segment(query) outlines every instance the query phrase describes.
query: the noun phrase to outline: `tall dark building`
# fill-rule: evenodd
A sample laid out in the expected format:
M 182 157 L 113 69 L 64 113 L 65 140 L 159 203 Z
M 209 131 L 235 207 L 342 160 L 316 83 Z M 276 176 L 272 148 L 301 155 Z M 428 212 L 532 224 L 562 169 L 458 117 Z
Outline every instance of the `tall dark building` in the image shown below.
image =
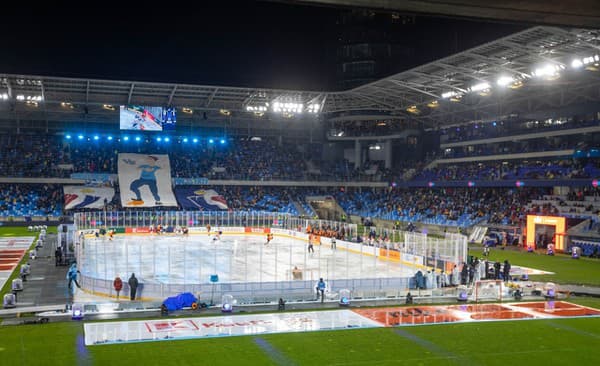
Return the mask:
M 349 89 L 384 77 L 403 69 L 403 67 L 412 63 L 410 58 L 414 56 L 415 50 L 414 43 L 408 43 L 407 32 L 411 32 L 415 24 L 415 17 L 402 15 L 395 13 L 378 13 L 366 10 L 350 10 L 340 14 L 337 24 L 338 30 L 337 63 L 336 77 L 338 89 Z

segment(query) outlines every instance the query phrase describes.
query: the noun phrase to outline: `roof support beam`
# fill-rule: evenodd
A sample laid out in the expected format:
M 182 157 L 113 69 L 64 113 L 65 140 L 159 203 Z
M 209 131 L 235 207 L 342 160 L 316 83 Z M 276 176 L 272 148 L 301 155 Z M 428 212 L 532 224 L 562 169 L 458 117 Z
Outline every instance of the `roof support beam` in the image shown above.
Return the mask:
M 169 96 L 168 103 L 168 104 L 166 105 L 171 106 L 174 95 L 177 89 L 177 85 L 175 85 L 172 90 Z
M 128 96 L 127 104 L 129 105 L 131 104 L 131 100 L 135 85 L 135 83 L 132 83 L 129 91 Z

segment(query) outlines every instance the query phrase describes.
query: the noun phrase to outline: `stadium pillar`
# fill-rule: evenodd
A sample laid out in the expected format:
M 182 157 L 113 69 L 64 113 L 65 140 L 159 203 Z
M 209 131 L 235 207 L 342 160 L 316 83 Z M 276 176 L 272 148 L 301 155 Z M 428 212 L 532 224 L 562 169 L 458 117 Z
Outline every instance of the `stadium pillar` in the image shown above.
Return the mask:
M 362 156 L 361 151 L 361 144 L 359 140 L 357 140 L 359 139 L 355 140 L 355 149 L 354 153 L 355 157 L 355 168 L 360 169 L 362 164 L 361 159 Z
M 390 140 L 386 140 L 385 143 L 384 148 L 385 164 L 385 168 L 387 169 L 391 169 L 392 165 L 392 141 Z

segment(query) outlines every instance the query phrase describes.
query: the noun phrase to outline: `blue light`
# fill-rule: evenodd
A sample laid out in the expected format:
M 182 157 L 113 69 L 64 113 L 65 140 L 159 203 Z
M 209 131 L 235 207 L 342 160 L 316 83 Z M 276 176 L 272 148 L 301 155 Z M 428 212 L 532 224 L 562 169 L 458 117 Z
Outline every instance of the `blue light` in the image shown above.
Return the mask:
M 165 142 L 169 142 L 170 140 L 170 138 L 169 137 L 165 137 L 164 140 Z
M 223 139 L 221 139 L 220 142 L 221 144 L 225 144 L 225 140 Z
M 195 137 L 193 140 L 193 143 L 197 143 L 198 141 L 197 137 L 196 139 Z
M 99 136 L 97 135 L 96 135 L 92 138 L 95 140 L 99 140 Z
M 497 126 L 497 122 L 493 122 L 493 126 Z
M 78 135 L 78 139 L 81 140 L 83 140 L 84 136 L 82 135 Z
M 142 139 L 138 136 L 136 136 L 135 139 L 135 141 L 139 141 L 138 142 Z
M 186 143 L 188 142 L 188 138 L 187 137 L 183 139 L 183 142 Z
M 124 136 L 123 139 L 124 141 L 128 141 L 129 139 L 129 137 L 128 136 Z
M 110 141 L 114 139 L 113 138 L 112 136 L 108 136 L 107 139 L 108 140 Z
M 214 141 L 213 139 L 209 139 L 209 143 L 211 144 L 215 142 Z
M 162 141 L 162 138 L 161 137 L 157 137 L 156 140 L 158 142 Z
M 65 139 L 71 139 L 71 135 L 69 134 L 68 133 L 65 137 L 67 138 Z

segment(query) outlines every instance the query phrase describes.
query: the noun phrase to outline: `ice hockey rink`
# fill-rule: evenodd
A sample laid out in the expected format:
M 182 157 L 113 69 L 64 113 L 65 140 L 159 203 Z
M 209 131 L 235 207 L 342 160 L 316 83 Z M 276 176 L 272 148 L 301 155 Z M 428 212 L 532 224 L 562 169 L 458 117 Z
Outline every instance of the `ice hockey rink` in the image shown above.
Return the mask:
M 112 281 L 117 275 L 126 280 L 133 272 L 143 283 L 170 284 L 197 284 L 210 283 L 211 275 L 218 274 L 220 283 L 264 282 L 291 281 L 294 267 L 301 271 L 303 280 L 318 280 L 321 276 L 327 280 L 343 279 L 408 277 L 414 275 L 417 269 L 392 261 L 341 249 L 334 250 L 328 245 L 314 245 L 314 253 L 307 253 L 308 245 L 306 241 L 276 236 L 270 243 L 266 244 L 266 236 L 258 235 L 237 236 L 225 235 L 218 239 L 213 235 L 198 234 L 186 236 L 151 235 L 117 235 L 111 240 L 102 237 L 86 239 L 82 246 L 78 258 L 79 268 L 82 274 L 88 277 Z

